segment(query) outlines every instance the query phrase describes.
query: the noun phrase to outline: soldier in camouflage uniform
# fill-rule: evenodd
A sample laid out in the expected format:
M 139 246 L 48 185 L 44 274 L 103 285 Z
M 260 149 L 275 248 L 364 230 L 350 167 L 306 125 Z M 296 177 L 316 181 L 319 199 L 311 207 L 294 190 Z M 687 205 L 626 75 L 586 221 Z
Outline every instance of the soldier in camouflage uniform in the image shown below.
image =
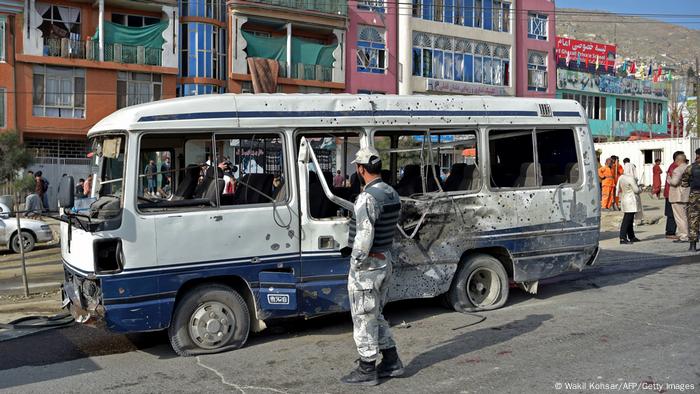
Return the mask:
M 692 165 L 688 166 L 681 179 L 681 185 L 684 187 L 689 187 L 690 189 L 689 201 L 687 210 L 688 218 L 689 236 L 688 236 L 690 244 L 689 251 L 697 252 L 698 233 L 700 230 L 700 148 L 695 151 L 696 156 L 695 161 Z
M 354 215 L 350 231 L 349 248 L 352 248 L 348 281 L 348 288 L 353 326 L 353 335 L 360 358 L 358 367 L 340 380 L 344 383 L 371 385 L 378 385 L 378 378 L 400 376 L 403 372 L 403 365 L 400 360 L 387 322 L 381 314 L 387 297 L 388 285 L 392 271 L 392 258 L 390 250 L 394 233 L 399 217 L 401 205 L 398 193 L 381 179 L 381 161 L 377 150 L 368 146 L 359 150 L 354 161 L 359 176 L 366 184 L 363 192 L 358 196 L 354 208 Z M 381 351 L 383 360 L 378 366 L 374 365 Z

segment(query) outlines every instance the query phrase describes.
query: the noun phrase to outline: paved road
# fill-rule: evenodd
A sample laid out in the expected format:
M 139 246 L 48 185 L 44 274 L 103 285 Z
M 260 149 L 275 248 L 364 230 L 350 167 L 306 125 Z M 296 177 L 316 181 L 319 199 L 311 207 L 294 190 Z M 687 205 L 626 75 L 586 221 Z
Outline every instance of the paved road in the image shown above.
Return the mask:
M 407 370 L 407 377 L 386 381 L 369 392 L 508 392 L 519 393 L 563 392 L 573 384 L 585 384 L 585 389 L 573 389 L 569 392 L 608 392 L 602 384 L 641 383 L 651 389 L 640 392 L 682 392 L 666 384 L 687 384 L 685 392 L 698 392 L 700 386 L 700 257 L 693 257 L 682 260 L 633 262 L 591 270 L 557 283 L 543 284 L 537 297 L 513 290 L 508 307 L 484 314 L 485 322 L 470 326 L 475 317 L 447 311 L 431 300 L 395 303 L 388 306 L 386 315 L 392 324 L 405 322 L 411 327 L 394 329 Z M 356 356 L 353 349 L 350 316 L 342 314 L 305 321 L 286 322 L 251 338 L 245 349 L 216 355 L 193 358 L 174 357 L 163 334 L 121 336 L 83 327 L 77 327 L 39 334 L 0 344 L 0 392 L 155 392 L 234 391 L 250 393 L 275 392 L 351 392 L 351 388 L 338 384 L 338 378 L 350 368 Z

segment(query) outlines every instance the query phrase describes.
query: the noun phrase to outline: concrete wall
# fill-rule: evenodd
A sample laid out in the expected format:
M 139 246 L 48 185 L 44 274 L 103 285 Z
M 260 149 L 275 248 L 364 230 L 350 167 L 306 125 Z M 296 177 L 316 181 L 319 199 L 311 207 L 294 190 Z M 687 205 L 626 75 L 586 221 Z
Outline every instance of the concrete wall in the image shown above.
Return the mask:
M 556 37 L 555 18 L 554 14 L 555 8 L 555 4 L 553 0 L 517 0 L 517 5 L 516 28 L 515 32 L 516 44 L 515 48 L 517 63 L 520 67 L 515 68 L 516 95 L 519 97 L 544 97 L 551 98 L 555 96 L 556 88 L 556 64 L 555 51 Z M 547 66 L 548 78 L 547 89 L 545 92 L 533 91 L 528 91 L 528 72 L 527 67 L 529 50 L 547 53 Z M 548 14 L 548 32 L 546 41 L 528 38 L 528 10 L 535 10 L 540 14 Z
M 356 93 L 360 90 L 367 90 L 393 94 L 397 93 L 398 63 L 397 53 L 398 31 L 398 2 L 385 2 L 385 12 L 380 12 L 357 9 L 357 1 L 348 1 L 348 7 L 349 23 L 346 42 L 346 92 L 351 93 Z M 387 68 L 385 74 L 376 74 L 357 71 L 357 62 L 356 58 L 357 42 L 359 29 L 362 25 L 375 26 L 384 30 L 386 43 L 387 57 Z

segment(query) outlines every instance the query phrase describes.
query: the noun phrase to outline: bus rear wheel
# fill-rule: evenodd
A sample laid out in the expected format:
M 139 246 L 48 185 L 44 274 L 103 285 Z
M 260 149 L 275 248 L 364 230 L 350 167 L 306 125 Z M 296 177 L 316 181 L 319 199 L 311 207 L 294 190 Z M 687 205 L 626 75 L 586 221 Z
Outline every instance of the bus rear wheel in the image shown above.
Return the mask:
M 239 293 L 227 286 L 214 284 L 197 287 L 187 292 L 177 305 L 168 333 L 172 348 L 179 356 L 191 356 L 216 353 L 241 348 L 245 343 L 249 334 L 250 320 L 249 313 L 246 303 Z
M 509 293 L 509 283 L 507 273 L 499 260 L 489 255 L 479 254 L 470 256 L 462 263 L 456 273 L 447 298 L 450 305 L 458 312 L 470 312 L 490 310 L 500 308 L 506 303 Z

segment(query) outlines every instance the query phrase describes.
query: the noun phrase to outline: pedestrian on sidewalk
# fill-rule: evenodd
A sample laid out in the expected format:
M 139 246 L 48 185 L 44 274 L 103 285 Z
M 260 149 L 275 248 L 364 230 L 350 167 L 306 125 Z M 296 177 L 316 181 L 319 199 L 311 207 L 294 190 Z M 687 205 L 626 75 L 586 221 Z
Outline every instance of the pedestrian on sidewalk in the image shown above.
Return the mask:
M 685 153 L 682 151 L 676 151 L 673 155 L 673 161 L 669 167 L 666 173 L 667 174 L 664 189 L 665 206 L 664 213 L 666 217 L 665 235 L 667 239 L 677 239 L 675 234 L 677 229 L 671 205 L 669 201 L 669 194 L 670 186 L 669 182 L 670 178 L 670 175 L 677 166 L 676 161 L 677 156 Z
M 623 166 L 619 163 L 619 157 L 615 155 L 611 156 L 611 167 L 613 175 L 614 181 L 613 185 L 614 197 L 612 203 L 613 210 L 617 210 L 617 211 L 621 210 L 620 203 L 620 196 L 617 192 L 615 185 L 617 185 L 620 177 L 624 174 L 624 170 Z
M 636 166 L 630 162 L 630 158 L 623 158 L 623 164 L 624 174 L 632 176 L 634 178 L 635 184 L 639 185 L 639 179 L 637 173 Z M 641 199 L 641 195 L 637 193 L 636 197 L 637 203 L 637 212 L 635 215 L 635 222 L 638 226 L 643 224 L 644 214 Z
M 633 177 L 629 175 L 624 174 L 619 177 L 619 180 L 616 188 L 621 201 L 621 208 L 624 214 L 620 229 L 620 244 L 628 244 L 641 241 L 634 235 L 634 217 L 638 210 L 637 199 L 637 195 L 641 192 Z
M 395 190 L 381 179 L 381 159 L 378 151 L 371 147 L 364 147 L 358 151 L 354 162 L 358 176 L 362 178 L 366 185 L 356 200 L 353 218 L 356 231 L 351 230 L 348 248 L 352 248 L 348 278 L 349 301 L 353 323 L 353 335 L 360 358 L 358 367 L 340 380 L 345 384 L 375 385 L 379 383 L 378 378 L 395 377 L 400 376 L 404 371 L 388 323 L 382 315 L 392 273 L 392 262 L 391 247 L 394 230 L 382 231 L 380 229 L 393 229 L 398 222 L 401 205 L 399 196 Z M 376 366 L 380 352 L 383 360 Z
M 677 166 L 670 175 L 669 186 L 669 201 L 671 205 L 675 222 L 677 226 L 676 236 L 679 238 L 673 242 L 688 242 L 688 234 L 687 207 L 689 199 L 689 188 L 682 185 L 681 180 L 683 174 L 688 166 L 685 154 L 678 154 L 676 161 Z
M 696 156 L 693 164 L 687 167 L 682 176 L 681 183 L 684 187 L 690 188 L 688 208 L 688 236 L 690 244 L 689 251 L 696 252 L 696 244 L 698 240 L 698 233 L 700 230 L 700 147 L 695 152 Z
M 601 188 L 602 192 L 601 201 L 601 209 L 609 210 L 613 204 L 615 183 L 611 166 L 612 164 L 612 160 L 613 159 L 609 158 L 605 160 L 605 165 L 600 167 L 598 171 L 599 178 L 601 182 Z
M 652 185 L 652 196 L 656 196 L 657 199 L 660 199 L 661 187 L 661 175 L 663 172 L 660 165 L 661 161 L 660 159 L 656 159 L 655 164 L 652 169 L 653 176 Z

